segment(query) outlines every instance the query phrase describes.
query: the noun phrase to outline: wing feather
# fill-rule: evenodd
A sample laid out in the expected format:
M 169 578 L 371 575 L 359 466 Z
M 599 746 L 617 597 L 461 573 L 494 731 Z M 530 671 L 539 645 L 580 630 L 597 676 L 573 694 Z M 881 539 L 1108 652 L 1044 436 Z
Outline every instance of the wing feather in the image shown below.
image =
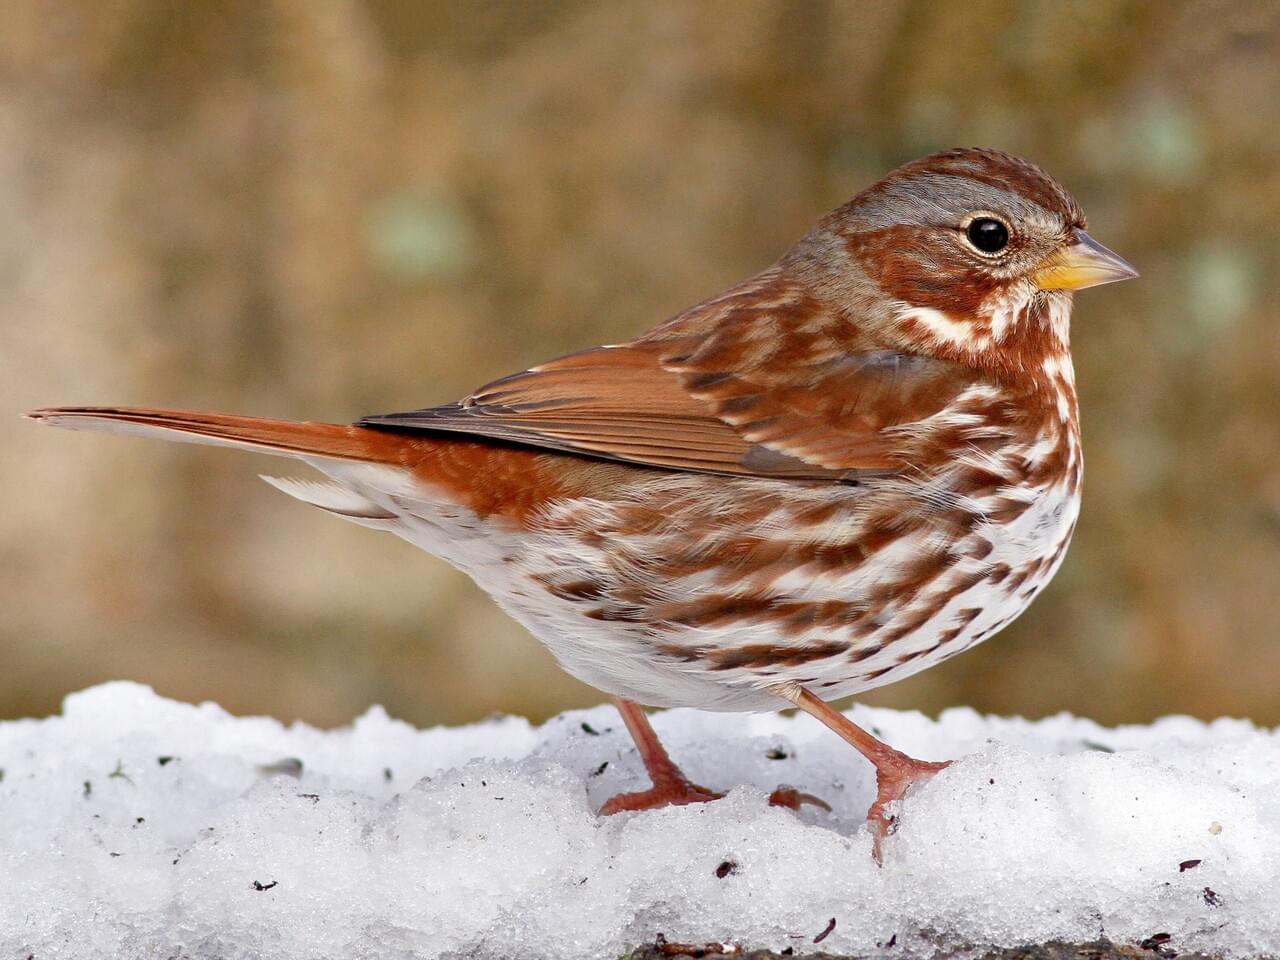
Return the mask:
M 655 467 L 732 475 L 832 481 L 898 473 L 910 467 L 892 428 L 923 420 L 943 410 L 975 381 L 974 371 L 944 361 L 882 349 L 866 343 L 856 324 L 816 303 L 777 276 L 747 283 L 739 294 L 707 302 L 635 341 L 571 354 L 490 383 L 458 403 L 361 419 L 360 427 L 453 432 Z

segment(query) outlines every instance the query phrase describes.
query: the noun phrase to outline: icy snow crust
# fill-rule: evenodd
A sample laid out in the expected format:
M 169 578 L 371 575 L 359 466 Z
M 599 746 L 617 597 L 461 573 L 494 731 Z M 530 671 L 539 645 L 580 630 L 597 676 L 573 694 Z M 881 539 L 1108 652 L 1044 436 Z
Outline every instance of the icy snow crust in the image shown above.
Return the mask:
M 1232 719 L 1205 725 L 1183 717 L 1114 730 L 1064 715 L 1033 723 L 952 709 L 935 722 L 917 714 L 858 708 L 850 715 L 917 757 L 963 759 L 908 797 L 879 869 L 861 819 L 872 793 L 868 765 L 810 718 L 669 711 L 653 721 L 676 758 L 703 785 L 734 789 L 720 802 L 603 819 L 592 813 L 611 793 L 646 785 L 636 754 L 611 708 L 565 714 L 538 728 L 511 717 L 457 729 L 416 730 L 373 708 L 348 728 L 324 731 L 169 701 L 138 685 L 116 682 L 68 697 L 61 716 L 0 724 L 0 957 L 402 958 L 433 957 L 609 958 L 654 938 L 919 958 L 967 946 L 1008 946 L 1056 939 L 1137 942 L 1159 932 L 1173 935 L 1167 948 L 1245 955 L 1280 954 L 1280 748 L 1275 734 Z M 795 814 L 766 806 L 766 792 L 782 781 L 823 796 L 835 809 Z M 811 943 L 833 917 L 837 925 L 817 948 Z

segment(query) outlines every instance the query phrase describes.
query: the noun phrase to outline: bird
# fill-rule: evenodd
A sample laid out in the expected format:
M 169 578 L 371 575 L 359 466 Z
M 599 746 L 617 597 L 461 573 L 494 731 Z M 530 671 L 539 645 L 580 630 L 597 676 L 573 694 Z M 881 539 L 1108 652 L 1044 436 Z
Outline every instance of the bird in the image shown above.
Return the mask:
M 1138 276 L 1133 266 L 1089 236 L 1084 212 L 1066 188 L 1035 164 L 998 150 L 960 147 L 907 162 L 826 215 L 770 267 L 627 341 L 583 349 L 489 383 L 457 402 L 337 424 L 134 407 L 80 406 L 37 409 L 27 415 L 45 424 L 226 446 L 299 459 L 324 478 L 263 477 L 282 492 L 363 526 L 396 534 L 466 573 L 547 648 L 567 672 L 613 698 L 652 784 L 612 798 L 599 810 L 604 815 L 714 800 L 721 794 L 692 782 L 663 749 L 644 707 L 764 712 L 795 707 L 815 717 L 872 762 L 877 792 L 867 816 L 877 844 L 893 831 L 905 792 L 947 765 L 910 758 L 865 731 L 828 703 L 906 678 L 991 637 L 1026 609 L 1062 564 L 1079 514 L 1083 462 L 1069 330 L 1073 291 Z M 817 798 L 782 788 L 771 800 L 792 807 Z

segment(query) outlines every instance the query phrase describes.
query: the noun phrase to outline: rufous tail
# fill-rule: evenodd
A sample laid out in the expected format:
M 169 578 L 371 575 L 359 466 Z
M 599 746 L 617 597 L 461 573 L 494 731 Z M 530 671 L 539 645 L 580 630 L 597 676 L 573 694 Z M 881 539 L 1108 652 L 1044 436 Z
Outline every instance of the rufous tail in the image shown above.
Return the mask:
M 316 457 L 351 461 L 384 462 L 395 458 L 395 450 L 407 439 L 392 432 L 338 424 L 278 420 L 214 413 L 127 407 L 85 407 L 39 408 L 26 415 L 33 420 L 68 429 L 136 435 L 176 441 L 216 445 L 300 458 Z

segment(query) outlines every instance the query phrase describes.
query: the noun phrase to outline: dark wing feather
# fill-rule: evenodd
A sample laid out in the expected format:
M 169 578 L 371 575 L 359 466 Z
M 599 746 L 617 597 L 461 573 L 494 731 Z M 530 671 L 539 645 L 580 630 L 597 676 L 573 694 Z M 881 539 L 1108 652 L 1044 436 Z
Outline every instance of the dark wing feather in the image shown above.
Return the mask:
M 756 473 L 742 464 L 753 446 L 730 424 L 713 415 L 707 404 L 686 391 L 678 375 L 663 369 L 654 350 L 629 345 L 593 349 L 559 359 L 491 383 L 460 402 L 406 413 L 371 417 L 359 421 L 361 426 L 407 428 L 457 432 L 664 468 L 728 474 Z M 831 479 L 832 473 L 798 462 L 780 462 L 766 475 Z
M 654 467 L 731 475 L 830 481 L 893 474 L 909 467 L 892 430 L 941 411 L 974 381 L 972 371 L 945 362 L 887 351 L 857 350 L 858 340 L 852 325 L 790 295 L 763 295 L 758 288 L 736 299 L 731 295 L 698 307 L 643 339 L 566 356 L 491 383 L 459 403 L 362 419 L 361 426 L 461 433 Z

